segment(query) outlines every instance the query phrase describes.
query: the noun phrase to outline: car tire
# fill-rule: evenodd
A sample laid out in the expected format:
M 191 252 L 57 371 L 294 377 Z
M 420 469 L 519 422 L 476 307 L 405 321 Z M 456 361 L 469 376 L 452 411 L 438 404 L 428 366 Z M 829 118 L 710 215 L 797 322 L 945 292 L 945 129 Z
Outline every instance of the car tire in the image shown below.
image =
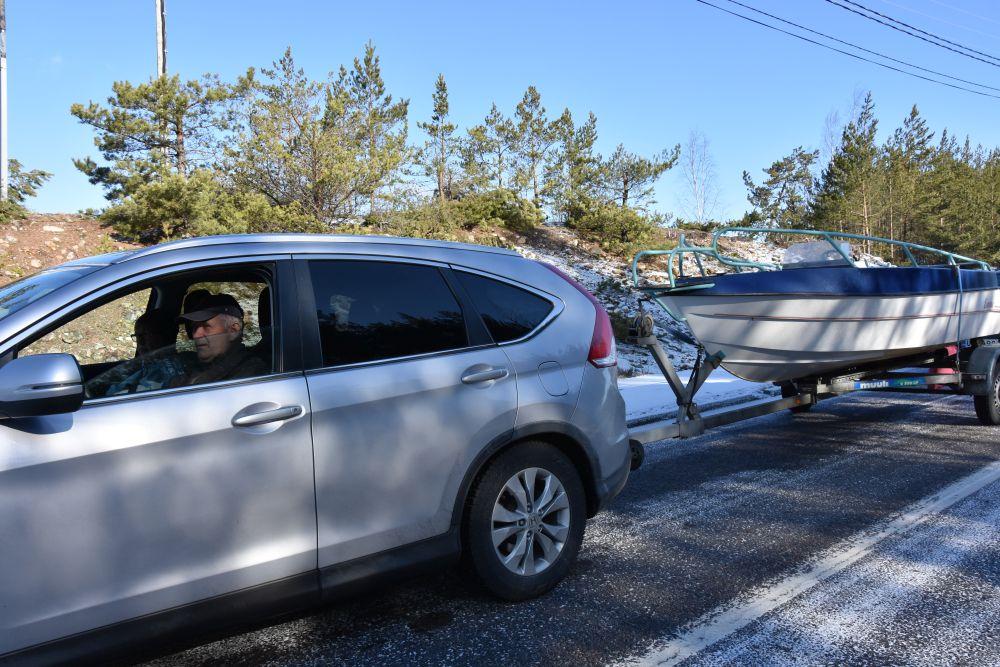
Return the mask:
M 976 415 L 980 422 L 985 425 L 1000 425 L 1000 363 L 994 371 L 994 378 L 990 394 L 983 396 L 974 396 L 974 406 Z
M 528 441 L 516 445 L 497 456 L 478 477 L 471 492 L 464 519 L 463 534 L 467 566 L 487 590 L 500 598 L 513 601 L 529 599 L 547 592 L 565 576 L 575 559 L 582 542 L 586 519 L 586 504 L 584 488 L 577 470 L 570 460 L 554 446 L 540 441 Z

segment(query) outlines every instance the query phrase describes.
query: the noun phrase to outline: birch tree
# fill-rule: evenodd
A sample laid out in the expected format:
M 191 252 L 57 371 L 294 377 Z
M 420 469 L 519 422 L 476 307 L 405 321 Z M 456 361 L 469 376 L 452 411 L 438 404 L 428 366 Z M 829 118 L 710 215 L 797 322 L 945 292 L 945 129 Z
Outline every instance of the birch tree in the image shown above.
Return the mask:
M 685 187 L 680 202 L 686 216 L 701 224 L 711 220 L 717 207 L 719 192 L 715 164 L 709 150 L 709 141 L 703 133 L 697 130 L 692 130 L 681 152 L 681 176 Z

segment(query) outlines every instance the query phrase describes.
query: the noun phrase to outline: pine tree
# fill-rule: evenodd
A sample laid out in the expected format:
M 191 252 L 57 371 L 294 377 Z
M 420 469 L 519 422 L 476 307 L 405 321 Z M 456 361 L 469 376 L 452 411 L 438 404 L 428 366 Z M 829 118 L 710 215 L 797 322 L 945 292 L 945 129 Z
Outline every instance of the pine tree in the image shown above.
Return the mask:
M 743 180 L 748 192 L 748 200 L 766 226 L 782 228 L 802 228 L 806 226 L 810 203 L 814 189 L 814 181 L 811 169 L 819 155 L 819 151 L 806 151 L 800 146 L 794 149 L 792 153 L 772 163 L 770 167 L 762 171 L 768 176 L 760 185 L 756 185 L 748 172 L 743 171 Z
M 878 215 L 876 210 L 878 185 L 878 179 L 882 175 L 877 164 L 879 149 L 875 142 L 877 127 L 872 96 L 869 92 L 865 98 L 857 118 L 848 123 L 843 132 L 840 144 L 823 173 L 811 217 L 811 222 L 820 228 L 869 235 L 873 233 Z M 869 243 L 864 250 L 871 252 Z
M 355 58 L 347 89 L 353 124 L 358 133 L 364 175 L 362 194 L 369 200 L 369 217 L 374 217 L 378 208 L 379 190 L 396 183 L 401 168 L 407 157 L 407 115 L 409 101 L 404 99 L 394 102 L 392 96 L 387 94 L 381 73 L 380 62 L 373 43 L 368 42 L 362 58 Z
M 108 166 L 99 165 L 91 158 L 74 159 L 75 166 L 87 175 L 91 183 L 103 187 L 109 200 L 120 200 L 144 184 L 158 180 L 171 173 L 186 176 L 196 169 L 209 166 L 218 159 L 220 132 L 228 127 L 228 102 L 243 92 L 240 88 L 221 83 L 215 75 L 205 75 L 202 79 L 183 82 L 176 76 L 161 77 L 136 85 L 126 81 L 114 82 L 112 95 L 105 105 L 94 103 L 72 105 L 71 112 L 82 123 L 96 129 L 95 144 Z
M 623 145 L 619 144 L 615 151 L 603 165 L 604 189 L 608 198 L 623 208 L 631 206 L 640 210 L 648 203 L 653 192 L 655 182 L 667 171 L 676 165 L 680 155 L 680 144 L 676 145 L 672 150 L 665 149 L 651 158 L 645 158 L 625 150 Z
M 468 136 L 463 146 L 462 155 L 463 168 L 475 188 L 480 190 L 495 189 L 510 188 L 513 180 L 510 176 L 512 156 L 516 143 L 516 128 L 513 122 L 502 114 L 494 102 L 483 123 L 468 130 Z
M 8 160 L 9 168 L 9 201 L 19 205 L 25 204 L 28 198 L 36 196 L 39 188 L 52 177 L 52 173 L 41 170 L 26 170 L 18 160 L 12 158 Z
M 438 74 L 433 97 L 433 112 L 429 122 L 418 122 L 417 126 L 428 134 L 429 138 L 422 153 L 427 174 L 436 177 L 438 200 L 443 205 L 451 196 L 451 165 L 455 152 L 455 141 L 453 137 L 456 127 L 453 123 L 449 122 L 449 106 L 447 86 L 443 74 Z
M 0 223 L 4 223 L 14 219 L 21 218 L 28 214 L 24 206 L 28 198 L 36 196 L 38 190 L 45 182 L 51 178 L 52 174 L 43 170 L 25 170 L 18 160 L 12 158 L 8 160 L 9 170 L 9 195 L 7 200 L 0 202 Z
M 519 187 L 528 189 L 532 200 L 538 208 L 542 206 L 542 181 L 545 164 L 552 149 L 557 144 L 559 127 L 558 122 L 549 122 L 546 116 L 546 109 L 542 106 L 540 95 L 534 86 L 529 86 L 516 108 L 515 116 L 517 120 L 514 143 L 517 155 L 515 159 L 517 172 L 516 181 Z
M 590 113 L 586 122 L 576 127 L 568 108 L 556 123 L 557 145 L 555 152 L 545 171 L 545 191 L 551 200 L 553 209 L 562 215 L 567 222 L 571 222 L 593 207 L 594 202 L 600 198 L 600 190 L 605 180 L 601 156 L 594 151 L 597 138 L 597 120 L 594 114 Z
M 926 176 L 934 154 L 932 142 L 934 133 L 930 131 L 915 105 L 901 127 L 896 129 L 885 146 L 883 160 L 885 172 L 885 235 L 891 238 L 909 239 L 922 237 L 922 228 L 933 206 L 933 193 L 926 188 Z M 896 260 L 897 248 L 891 247 L 891 259 Z
M 273 205 L 284 206 L 296 205 L 317 219 L 329 224 L 354 219 L 356 200 L 368 192 L 367 170 L 361 163 L 362 150 L 358 142 L 359 133 L 350 121 L 345 69 L 341 68 L 340 76 L 327 83 L 312 82 L 295 62 L 290 48 L 269 68 L 261 69 L 261 78 L 251 69 L 240 84 L 251 91 L 239 109 L 235 140 L 225 153 L 224 172 L 233 189 L 264 195 Z

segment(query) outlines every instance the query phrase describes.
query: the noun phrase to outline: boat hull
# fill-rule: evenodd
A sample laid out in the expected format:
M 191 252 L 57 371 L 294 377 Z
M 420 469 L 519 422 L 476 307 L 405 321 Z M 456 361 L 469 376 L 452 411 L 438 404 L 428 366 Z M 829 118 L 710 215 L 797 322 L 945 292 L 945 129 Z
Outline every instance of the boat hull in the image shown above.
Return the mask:
M 683 315 L 692 331 L 708 353 L 723 352 L 723 366 L 732 374 L 754 382 L 776 382 L 813 377 L 854 367 L 941 348 L 958 340 L 990 336 L 1000 332 L 1000 295 L 994 272 L 962 272 L 967 273 L 989 273 L 993 278 L 966 291 L 939 289 L 923 293 L 901 289 L 879 294 L 837 293 L 833 284 L 827 294 L 806 291 L 739 293 L 745 291 L 716 282 L 713 288 L 657 295 L 664 305 Z M 864 270 L 847 268 L 837 275 Z M 807 273 L 812 269 L 800 269 L 794 273 Z M 787 287 L 795 289 L 794 278 Z

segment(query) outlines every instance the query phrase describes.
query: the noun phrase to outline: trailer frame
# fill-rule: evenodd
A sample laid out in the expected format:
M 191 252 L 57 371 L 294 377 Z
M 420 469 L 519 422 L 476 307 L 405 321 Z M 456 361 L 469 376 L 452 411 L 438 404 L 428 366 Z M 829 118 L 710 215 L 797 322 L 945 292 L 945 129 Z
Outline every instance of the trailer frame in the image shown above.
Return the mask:
M 664 377 L 677 405 L 675 416 L 633 426 L 628 430 L 633 470 L 638 468 L 644 459 L 646 444 L 663 440 L 694 437 L 709 429 L 787 410 L 803 413 L 821 400 L 857 391 L 867 391 L 972 395 L 975 399 L 977 416 L 983 424 L 1000 424 L 1000 419 L 989 417 L 1000 412 L 1000 341 L 995 337 L 959 342 L 951 355 L 947 349 L 892 360 L 835 374 L 780 384 L 783 396 L 779 398 L 754 400 L 737 406 L 701 411 L 695 398 L 707 379 L 725 360 L 722 352 L 709 353 L 699 342 L 694 366 L 686 382 L 681 379 L 671 358 L 654 334 L 654 318 L 641 308 L 630 327 L 629 340 L 647 349 Z M 994 401 L 997 408 L 991 414 L 988 401 Z M 914 372 L 919 368 L 929 369 L 923 372 Z

